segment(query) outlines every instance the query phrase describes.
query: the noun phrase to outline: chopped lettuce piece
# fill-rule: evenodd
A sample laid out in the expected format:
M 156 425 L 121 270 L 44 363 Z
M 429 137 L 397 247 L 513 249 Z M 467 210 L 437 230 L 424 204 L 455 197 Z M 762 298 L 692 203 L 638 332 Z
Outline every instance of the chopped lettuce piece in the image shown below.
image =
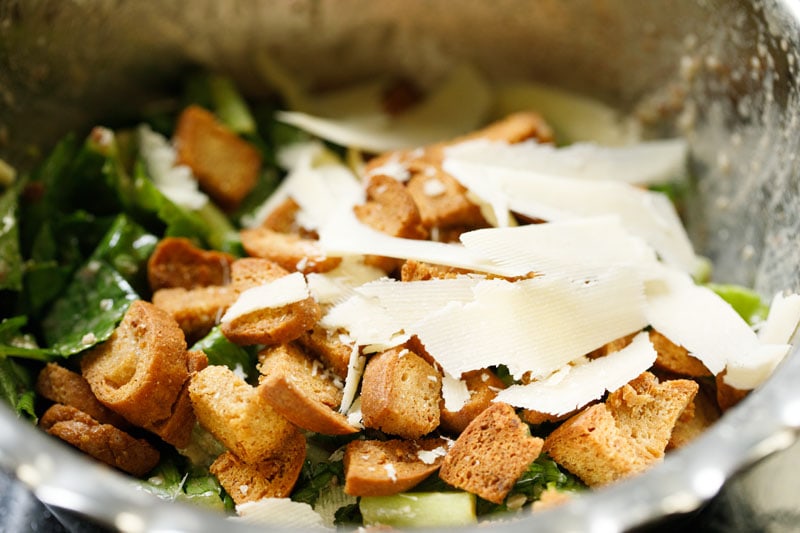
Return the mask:
M 20 249 L 17 213 L 17 193 L 15 189 L 9 189 L 0 196 L 0 290 L 7 289 L 19 292 L 22 288 L 22 267 L 23 261 Z
M 210 365 L 225 365 L 233 371 L 243 376 L 248 382 L 255 383 L 259 374 L 255 366 L 256 360 L 256 355 L 247 349 L 231 342 L 223 335 L 218 325 L 210 331 L 205 337 L 194 344 L 191 349 L 202 351 L 206 354 Z
M 128 216 L 121 214 L 114 221 L 105 236 L 92 254 L 91 259 L 105 261 L 111 266 L 140 294 L 145 294 L 147 286 L 146 271 L 147 260 L 155 248 L 158 242 L 158 238 L 133 221 Z
M 364 520 L 364 525 L 384 525 L 394 527 L 434 527 L 468 525 L 476 523 L 476 496 L 466 492 L 434 492 L 420 493 L 403 493 L 391 496 L 381 496 L 361 497 L 359 507 Z
M 0 398 L 9 403 L 18 415 L 24 416 L 35 421 L 37 419 L 34 408 L 34 403 L 35 395 L 33 389 L 33 380 L 29 371 L 19 363 L 7 357 L 0 357 Z

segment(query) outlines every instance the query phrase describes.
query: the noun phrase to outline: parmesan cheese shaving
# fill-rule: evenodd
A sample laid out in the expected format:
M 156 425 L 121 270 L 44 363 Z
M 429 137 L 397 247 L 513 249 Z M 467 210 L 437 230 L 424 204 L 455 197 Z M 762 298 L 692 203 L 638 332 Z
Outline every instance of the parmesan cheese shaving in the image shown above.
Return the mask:
M 591 401 L 599 399 L 606 391 L 613 392 L 632 380 L 652 366 L 657 355 L 646 333 L 639 333 L 629 345 L 621 350 L 579 365 L 566 366 L 549 378 L 524 385 L 514 385 L 499 392 L 493 401 L 508 403 L 513 406 L 555 415 L 567 414 L 586 405 Z
M 532 141 L 510 144 L 503 142 L 483 140 L 473 140 L 461 143 L 445 149 L 445 156 L 468 162 L 485 163 L 504 168 L 531 171 L 548 175 L 579 179 L 616 181 L 637 185 L 649 185 L 684 179 L 687 174 L 686 162 L 689 144 L 683 139 L 668 139 L 644 142 L 622 147 L 606 147 L 588 143 L 579 143 L 564 147 L 557 147 Z
M 757 387 L 767 380 L 774 370 L 790 350 L 791 346 L 787 344 L 768 344 L 758 346 L 747 353 L 745 357 L 728 363 L 723 381 L 727 384 L 738 389 L 749 390 Z
M 603 216 L 540 224 L 534 224 L 509 228 L 490 228 L 463 233 L 460 238 L 467 249 L 479 256 L 488 258 L 498 265 L 508 268 L 521 276 L 533 271 L 538 274 L 545 273 L 564 275 L 578 275 L 589 267 L 608 267 L 618 265 L 655 265 L 657 261 L 654 251 L 641 240 L 627 231 L 617 216 Z
M 444 457 L 447 453 L 447 448 L 444 446 L 440 446 L 431 450 L 427 450 L 421 449 L 417 451 L 417 456 L 419 460 L 425 464 L 430 465 L 434 464 L 438 457 Z
M 760 342 L 768 344 L 781 344 L 790 342 L 800 321 L 800 295 L 796 294 L 792 294 L 788 296 L 778 293 L 773 298 L 767 318 L 760 328 L 758 335 Z
M 690 242 L 673 206 L 664 195 L 644 190 L 622 183 L 606 181 L 595 181 L 547 175 L 536 172 L 505 168 L 486 163 L 479 164 L 448 157 L 443 164 L 445 169 L 467 188 L 500 210 L 495 213 L 496 220 L 508 219 L 507 209 L 529 217 L 552 221 L 591 216 L 617 214 L 627 230 L 646 241 L 666 263 L 688 272 L 694 272 L 697 260 Z
M 630 269 L 620 268 L 597 273 L 594 279 L 577 282 L 557 277 L 539 277 L 512 283 L 497 279 L 481 281 L 476 287 L 474 300 L 467 303 L 453 302 L 411 327 L 428 351 L 448 374 L 455 376 L 491 365 L 506 364 L 514 378 L 521 378 L 524 373 L 532 371 L 535 376 L 546 376 L 574 359 L 615 339 L 647 326 L 643 311 L 643 284 Z
M 259 500 L 236 505 L 236 512 L 240 517 L 231 519 L 255 524 L 286 528 L 313 528 L 328 529 L 323 526 L 322 517 L 311 508 L 307 503 L 295 502 L 288 498 L 264 498 Z
M 440 87 L 432 93 L 421 103 L 395 118 L 383 113 L 362 114 L 354 112 L 346 117 L 329 118 L 298 112 L 277 112 L 276 119 L 340 145 L 376 152 L 420 146 L 456 137 L 477 129 L 485 118 L 491 105 L 491 92 L 486 82 L 473 67 L 463 65 L 454 69 Z
M 262 309 L 275 308 L 297 302 L 308 298 L 310 294 L 305 279 L 301 273 L 295 272 L 268 283 L 251 288 L 241 293 L 234 303 L 221 318 L 221 323 L 229 322 L 237 318 Z
M 366 361 L 365 357 L 361 356 L 359 352 L 359 347 L 357 343 L 352 343 L 352 347 L 348 365 L 348 369 L 343 392 L 342 400 L 340 405 L 339 412 L 343 414 L 347 414 L 353 404 L 363 372 Z
M 470 398 L 470 393 L 466 383 L 462 380 L 445 373 L 442 379 L 441 388 L 442 397 L 444 401 L 444 406 L 448 411 L 453 412 L 459 411 L 466 403 Z

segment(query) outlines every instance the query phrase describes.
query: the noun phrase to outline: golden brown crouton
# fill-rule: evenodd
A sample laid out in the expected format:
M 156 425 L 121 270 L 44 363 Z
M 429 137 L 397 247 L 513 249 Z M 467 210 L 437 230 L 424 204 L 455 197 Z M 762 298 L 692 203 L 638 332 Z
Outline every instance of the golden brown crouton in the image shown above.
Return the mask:
M 620 427 L 624 428 L 635 440 L 656 457 L 662 457 L 675 423 L 687 407 L 691 406 L 699 387 L 695 381 L 682 379 L 659 382 L 653 374 L 646 372 L 608 396 L 606 403 Z
M 297 339 L 297 342 L 331 369 L 335 374 L 344 379 L 347 375 L 349 363 L 353 347 L 342 341 L 336 333 L 317 325 L 309 332 L 307 332 Z
M 723 413 L 737 404 L 745 398 L 751 391 L 749 390 L 739 389 L 725 383 L 724 378 L 726 374 L 726 369 L 721 372 L 715 378 L 717 394 L 717 403 Z
M 438 469 L 447 450 L 447 442 L 443 439 L 424 439 L 419 441 L 407 440 L 390 440 L 386 441 L 368 440 L 356 440 L 348 443 L 344 457 L 345 479 L 344 493 L 355 496 L 387 496 L 407 491 L 415 486 Z
M 277 412 L 299 427 L 314 432 L 329 435 L 339 435 L 357 432 L 357 428 L 349 424 L 345 416 L 334 410 L 341 404 L 342 396 L 341 382 L 337 385 L 338 377 L 331 375 L 320 362 L 308 356 L 294 345 L 284 344 L 263 350 L 259 355 L 261 376 L 258 392 Z
M 676 422 L 683 412 L 691 403 L 698 389 L 697 383 L 689 380 L 672 380 L 659 383 L 652 374 L 646 372 L 628 384 L 610 394 L 605 404 L 596 404 L 583 410 L 566 421 L 546 438 L 544 449 L 554 460 L 582 479 L 589 486 L 603 485 L 640 472 L 661 459 Z
M 675 344 L 656 330 L 649 331 L 649 337 L 652 344 L 657 353 L 657 357 L 653 367 L 659 370 L 666 371 L 683 376 L 696 377 L 710 377 L 712 374 L 700 360 L 695 357 L 690 355 L 686 349 Z
M 172 415 L 163 422 L 156 423 L 149 429 L 165 441 L 179 449 L 185 448 L 190 444 L 192 433 L 196 420 L 188 389 L 191 380 L 187 379 L 173 407 Z M 208 366 L 207 356 L 202 351 L 189 351 L 187 355 L 187 366 L 190 376 L 202 370 Z
M 442 170 L 439 165 L 424 165 L 418 162 L 415 166 L 420 170 L 413 173 L 407 184 L 408 193 L 418 208 L 423 226 L 432 232 L 437 228 L 457 227 L 475 229 L 489 226 L 481 212 L 480 207 L 469 199 L 467 189 L 449 174 Z
M 618 428 L 615 418 L 605 404 L 599 403 L 586 408 L 566 421 L 545 439 L 544 450 L 559 464 L 577 476 L 590 487 L 604 485 L 640 472 L 659 459 L 648 452 L 625 432 Z
M 242 258 L 235 260 L 231 267 L 231 285 L 236 291 L 243 292 L 244 290 L 264 284 L 290 274 L 290 272 L 271 260 L 260 258 Z
M 234 210 L 256 185 L 261 165 L 261 155 L 251 144 L 239 137 L 216 119 L 212 113 L 195 105 L 186 108 L 179 117 L 174 135 L 178 158 L 177 162 L 191 168 L 202 189 L 209 194 L 216 203 L 226 210 Z
M 637 331 L 609 342 L 586 355 L 589 359 L 595 359 L 599 357 L 603 357 L 611 353 L 617 352 L 628 346 L 639 332 Z
M 422 358 L 409 349 L 399 347 L 390 349 L 372 357 L 367 363 L 363 376 L 361 393 L 363 422 L 366 427 L 379 429 L 387 433 L 411 439 L 416 439 L 431 432 L 440 425 L 441 379 L 439 372 Z
M 220 483 L 237 505 L 266 498 L 284 498 L 288 497 L 298 478 L 305 460 L 306 454 L 305 436 L 297 432 L 284 442 L 280 454 L 251 464 L 244 462 L 231 452 L 226 452 L 220 455 L 209 468 L 210 472 L 217 477 Z
M 294 234 L 280 233 L 264 227 L 245 229 L 240 232 L 242 244 L 246 252 L 251 256 L 268 259 L 275 262 L 288 271 L 292 272 L 297 271 L 305 273 L 316 272 L 327 272 L 337 267 L 341 262 L 341 257 L 327 257 L 317 241 L 299 236 Z
M 287 197 L 284 201 L 272 210 L 263 221 L 261 225 L 263 227 L 279 233 L 293 234 L 297 234 L 301 231 L 296 222 L 296 216 L 301 207 L 291 197 Z
M 124 418 L 106 407 L 98 401 L 84 377 L 57 364 L 50 362 L 39 372 L 34 390 L 41 396 L 56 403 L 73 407 L 87 414 L 100 423 L 110 424 L 123 429 L 130 424 Z
M 433 279 L 453 279 L 470 272 L 459 268 L 426 263 L 409 259 L 404 262 L 401 271 L 401 281 L 421 281 Z
M 427 239 L 427 231 L 421 226 L 420 213 L 402 183 L 391 177 L 380 174 L 376 174 L 370 178 L 367 188 L 367 203 L 354 207 L 354 212 L 361 222 L 381 232 L 392 236 L 411 239 Z
M 282 344 L 292 342 L 306 332 L 312 329 L 321 316 L 321 309 L 314 297 L 310 296 L 302 300 L 278 307 L 260 309 L 234 318 L 221 324 L 220 330 L 228 340 L 240 345 L 250 345 L 263 344 L 267 345 Z
M 667 448 L 669 450 L 681 447 L 689 443 L 702 433 L 710 426 L 719 419 L 721 413 L 712 391 L 708 391 L 701 386 L 693 402 L 693 409 L 687 408 L 685 412 L 679 417 L 673 429 Z M 692 411 L 691 416 L 685 416 L 688 411 Z
M 136 439 L 112 425 L 100 423 L 87 414 L 73 407 L 55 403 L 43 415 L 38 424 L 48 433 L 72 445 L 91 456 L 109 465 L 136 476 L 144 476 L 159 463 L 160 453 L 144 439 Z
M 167 312 L 176 321 L 187 338 L 191 341 L 197 340 L 205 336 L 219 321 L 226 311 L 236 300 L 238 294 L 229 286 L 208 286 L 188 290 L 180 287 L 159 289 L 153 294 L 152 303 Z
M 159 242 L 148 261 L 147 270 L 150 287 L 153 291 L 164 288 L 181 287 L 185 289 L 190 289 L 214 285 L 218 286 L 227 284 L 230 280 L 230 266 L 234 259 L 231 255 L 223 252 L 203 250 L 193 245 L 188 238 L 166 237 Z
M 197 373 L 191 379 L 189 393 L 198 421 L 206 429 L 230 451 L 247 463 L 255 464 L 264 459 L 281 454 L 287 440 L 296 438 L 298 431 L 289 421 L 277 413 L 256 390 L 226 367 L 213 365 Z
M 172 416 L 174 405 L 189 375 L 187 351 L 183 333 L 174 319 L 161 309 L 147 302 L 137 300 L 131 304 L 122 321 L 106 342 L 98 345 L 86 353 L 81 360 L 81 370 L 97 399 L 135 425 L 148 429 Z
M 489 406 L 499 391 L 507 387 L 491 370 L 484 369 L 467 372 L 460 377 L 465 381 L 470 394 L 469 400 L 457 411 L 453 412 L 443 408 L 441 412 L 441 426 L 445 431 L 455 434 L 461 433 L 473 419 Z
M 506 403 L 494 403 L 471 422 L 458 438 L 445 456 L 440 471 L 440 478 L 448 484 L 479 496 L 487 500 L 498 504 L 502 503 L 516 481 L 541 453 L 543 443 L 542 439 L 530 435 L 528 427 L 516 414 L 514 408 Z

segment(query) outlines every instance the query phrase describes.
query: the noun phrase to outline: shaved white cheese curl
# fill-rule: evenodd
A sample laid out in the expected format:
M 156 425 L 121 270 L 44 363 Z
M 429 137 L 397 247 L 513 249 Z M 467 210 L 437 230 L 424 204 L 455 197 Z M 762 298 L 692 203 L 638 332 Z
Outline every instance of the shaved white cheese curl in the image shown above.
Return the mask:
M 464 142 L 445 149 L 445 157 L 476 163 L 488 163 L 501 167 L 535 172 L 549 175 L 591 180 L 607 180 L 639 185 L 655 184 L 684 179 L 687 174 L 686 162 L 689 144 L 683 139 L 673 139 L 642 142 L 622 147 L 608 147 L 587 143 L 582 143 L 561 147 L 529 141 L 512 144 L 481 139 Z
M 241 316 L 263 309 L 280 307 L 306 299 L 310 295 L 308 287 L 303 274 L 296 272 L 282 277 L 268 283 L 245 290 L 228 309 L 221 319 L 221 323 L 229 322 Z
M 546 376 L 578 357 L 609 342 L 646 326 L 643 310 L 644 297 L 642 283 L 630 269 L 620 268 L 598 273 L 594 279 L 578 282 L 556 277 L 544 276 L 512 283 L 496 279 L 484 281 L 475 286 L 475 299 L 469 303 L 453 302 L 412 327 L 425 348 L 448 374 L 455 376 L 491 365 L 505 364 L 517 380 L 530 370 L 534 376 Z
M 462 65 L 453 69 L 443 84 L 422 102 L 396 118 L 384 113 L 358 114 L 354 109 L 348 117 L 329 118 L 298 112 L 276 112 L 276 119 L 340 145 L 375 152 L 416 147 L 453 138 L 477 129 L 486 117 L 491 105 L 491 91 L 487 83 L 473 67 Z
M 446 157 L 443 168 L 471 191 L 493 206 L 506 204 L 508 209 L 529 217 L 552 221 L 572 219 L 580 217 L 615 214 L 620 217 L 626 229 L 651 245 L 665 262 L 687 272 L 693 272 L 697 264 L 697 259 L 684 228 L 673 206 L 666 196 L 617 182 L 588 180 L 546 175 L 540 173 L 507 168 L 486 163 L 477 163 Z M 494 217 L 500 221 L 508 218 L 508 212 L 497 212 Z M 505 202 L 496 202 L 500 196 Z
M 555 415 L 567 414 L 586 405 L 590 402 L 599 399 L 606 391 L 613 392 L 632 380 L 652 366 L 657 356 L 646 331 L 638 334 L 628 346 L 618 351 L 582 364 L 564 367 L 551 377 L 525 385 L 514 385 L 499 392 L 494 401 L 508 403 L 513 406 Z

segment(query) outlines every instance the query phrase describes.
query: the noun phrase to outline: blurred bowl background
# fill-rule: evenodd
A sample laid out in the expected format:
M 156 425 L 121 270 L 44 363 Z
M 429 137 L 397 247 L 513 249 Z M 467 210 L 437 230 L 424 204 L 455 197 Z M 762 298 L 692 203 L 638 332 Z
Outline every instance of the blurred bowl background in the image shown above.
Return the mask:
M 747 284 L 767 298 L 780 289 L 800 290 L 800 114 L 798 78 L 800 3 L 794 0 L 493 0 L 383 0 L 195 0 L 191 2 L 138 0 L 0 0 L 0 157 L 23 170 L 30 167 L 64 132 L 83 132 L 96 123 L 116 123 L 135 118 L 141 106 L 173 91 L 187 71 L 197 65 L 231 74 L 248 94 L 257 95 L 269 90 L 254 63 L 255 53 L 267 52 L 311 87 L 326 88 L 391 72 L 425 82 L 442 74 L 451 64 L 468 60 L 493 80 L 538 80 L 592 96 L 641 118 L 649 135 L 684 135 L 690 142 L 694 192 L 686 218 L 696 249 L 714 261 L 716 281 Z M 692 512 L 713 496 L 730 477 L 766 456 L 793 444 L 800 420 L 800 357 L 795 350 L 770 381 L 731 411 L 701 438 L 643 475 L 542 514 L 497 526 L 502 530 L 626 530 L 677 513 Z M 0 464 L 49 505 L 89 516 L 100 522 L 127 531 L 163 529 L 201 531 L 235 526 L 182 505 L 170 505 L 133 490 L 125 478 L 87 460 L 15 418 L 8 408 L 0 405 Z M 775 504 L 787 493 L 774 483 L 777 459 L 799 455 L 795 447 L 747 474 L 764 503 Z

